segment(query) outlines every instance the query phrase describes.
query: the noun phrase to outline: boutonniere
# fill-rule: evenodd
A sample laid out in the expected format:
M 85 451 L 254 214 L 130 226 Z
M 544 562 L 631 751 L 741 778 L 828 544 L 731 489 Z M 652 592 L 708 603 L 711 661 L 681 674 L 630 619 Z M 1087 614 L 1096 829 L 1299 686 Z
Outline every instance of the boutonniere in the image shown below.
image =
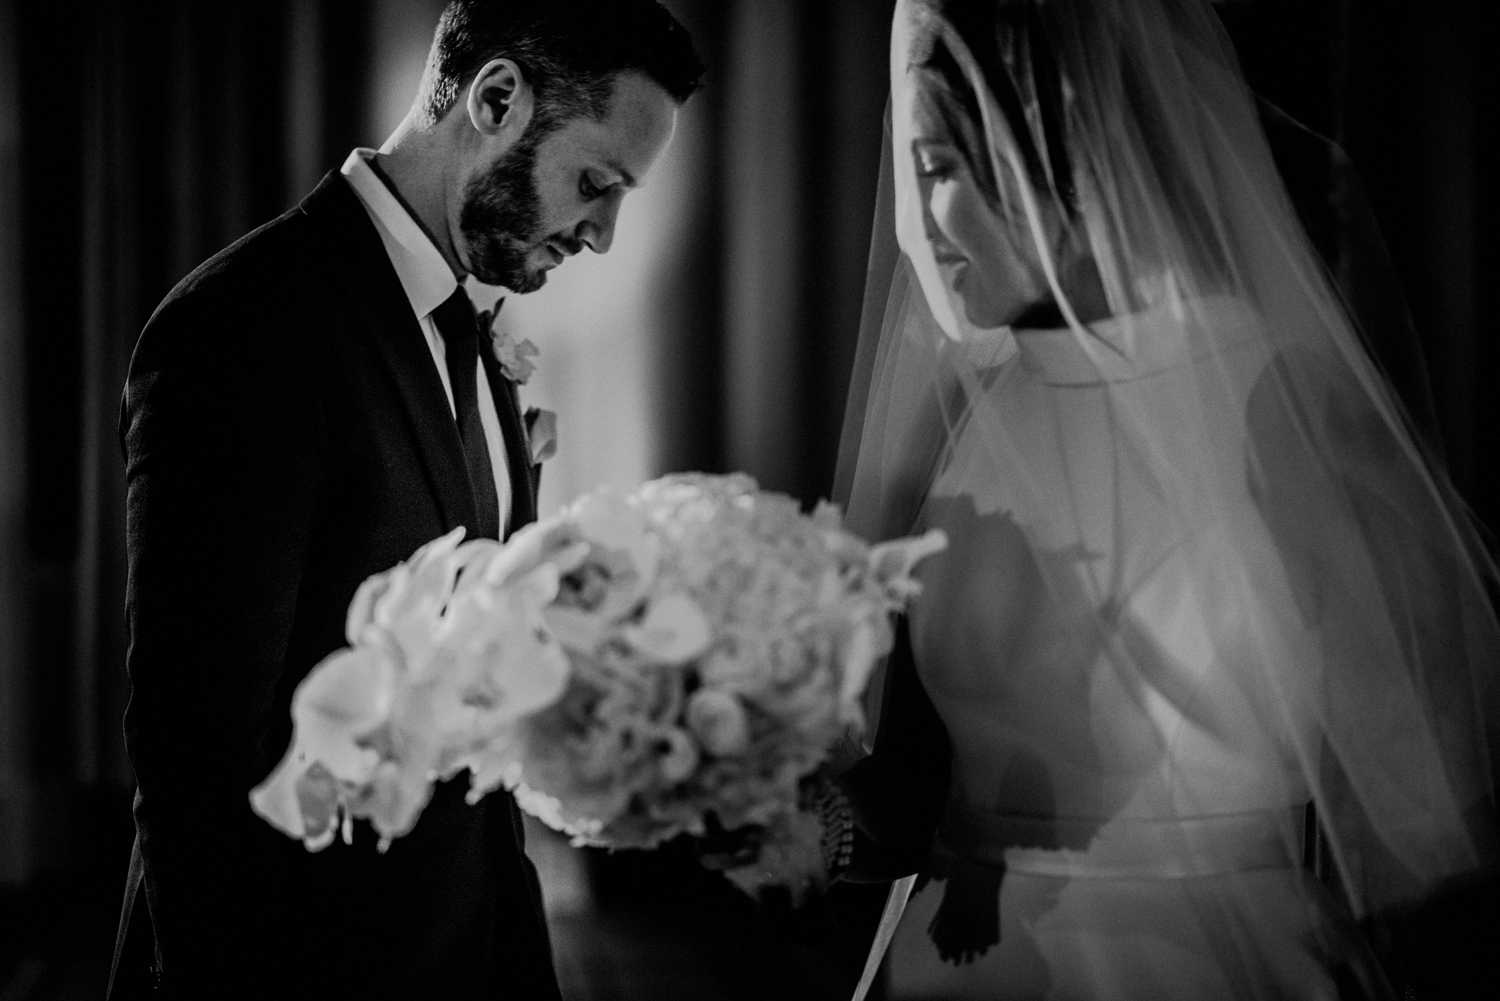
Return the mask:
M 524 416 L 531 456 L 532 465 L 539 465 L 554 455 L 557 448 L 557 417 L 554 411 L 533 407 L 527 410 Z
M 539 349 L 528 339 L 517 341 L 509 331 L 500 329 L 498 322 L 498 316 L 503 300 L 499 300 L 493 310 L 481 311 L 478 315 L 481 328 L 489 331 L 492 351 L 505 377 L 518 385 L 525 385 L 537 367 L 533 360 L 539 357 Z

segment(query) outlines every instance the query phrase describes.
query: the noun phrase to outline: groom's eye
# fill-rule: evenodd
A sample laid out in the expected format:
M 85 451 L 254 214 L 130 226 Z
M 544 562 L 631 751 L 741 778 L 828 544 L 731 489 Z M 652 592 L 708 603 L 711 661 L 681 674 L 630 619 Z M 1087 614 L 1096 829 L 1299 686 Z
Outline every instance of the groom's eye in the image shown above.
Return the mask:
M 581 174 L 579 189 L 581 196 L 587 201 L 591 201 L 596 200 L 602 196 L 604 192 L 603 188 L 595 183 L 588 173 Z

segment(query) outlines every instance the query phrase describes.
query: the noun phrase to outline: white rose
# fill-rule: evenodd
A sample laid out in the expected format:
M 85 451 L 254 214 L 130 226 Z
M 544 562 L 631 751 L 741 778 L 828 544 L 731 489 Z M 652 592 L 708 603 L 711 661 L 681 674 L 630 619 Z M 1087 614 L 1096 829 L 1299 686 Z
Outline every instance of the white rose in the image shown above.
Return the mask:
M 670 784 L 675 784 L 688 778 L 695 770 L 699 762 L 699 752 L 692 739 L 684 732 L 675 728 L 666 733 L 668 748 L 661 758 L 659 763 L 661 778 Z
M 742 753 L 748 748 L 750 739 L 748 718 L 739 700 L 733 694 L 711 689 L 700 689 L 690 697 L 686 710 L 686 721 L 689 729 L 708 752 L 717 756 L 728 756 Z

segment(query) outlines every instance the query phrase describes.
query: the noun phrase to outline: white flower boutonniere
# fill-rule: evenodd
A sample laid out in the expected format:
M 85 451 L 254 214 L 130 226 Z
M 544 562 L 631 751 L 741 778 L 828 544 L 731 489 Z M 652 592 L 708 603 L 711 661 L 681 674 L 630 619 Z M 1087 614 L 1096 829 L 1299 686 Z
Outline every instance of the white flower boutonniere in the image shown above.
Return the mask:
M 482 328 L 490 332 L 492 351 L 506 377 L 518 385 L 525 385 L 536 369 L 534 359 L 539 357 L 540 351 L 530 339 L 516 341 L 509 331 L 500 330 L 497 322 L 502 300 L 491 310 L 479 312 L 478 318 Z

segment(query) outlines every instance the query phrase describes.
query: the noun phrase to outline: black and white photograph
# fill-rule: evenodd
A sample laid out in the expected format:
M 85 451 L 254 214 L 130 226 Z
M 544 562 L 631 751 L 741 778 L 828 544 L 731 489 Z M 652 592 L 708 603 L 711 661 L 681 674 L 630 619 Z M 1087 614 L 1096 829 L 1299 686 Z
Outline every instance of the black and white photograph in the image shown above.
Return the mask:
M 1500 161 L 1500 5 L 1484 0 L 0 0 L 0 1001 L 439 999 L 458 1001 L 1462 1001 L 1500 997 Z

